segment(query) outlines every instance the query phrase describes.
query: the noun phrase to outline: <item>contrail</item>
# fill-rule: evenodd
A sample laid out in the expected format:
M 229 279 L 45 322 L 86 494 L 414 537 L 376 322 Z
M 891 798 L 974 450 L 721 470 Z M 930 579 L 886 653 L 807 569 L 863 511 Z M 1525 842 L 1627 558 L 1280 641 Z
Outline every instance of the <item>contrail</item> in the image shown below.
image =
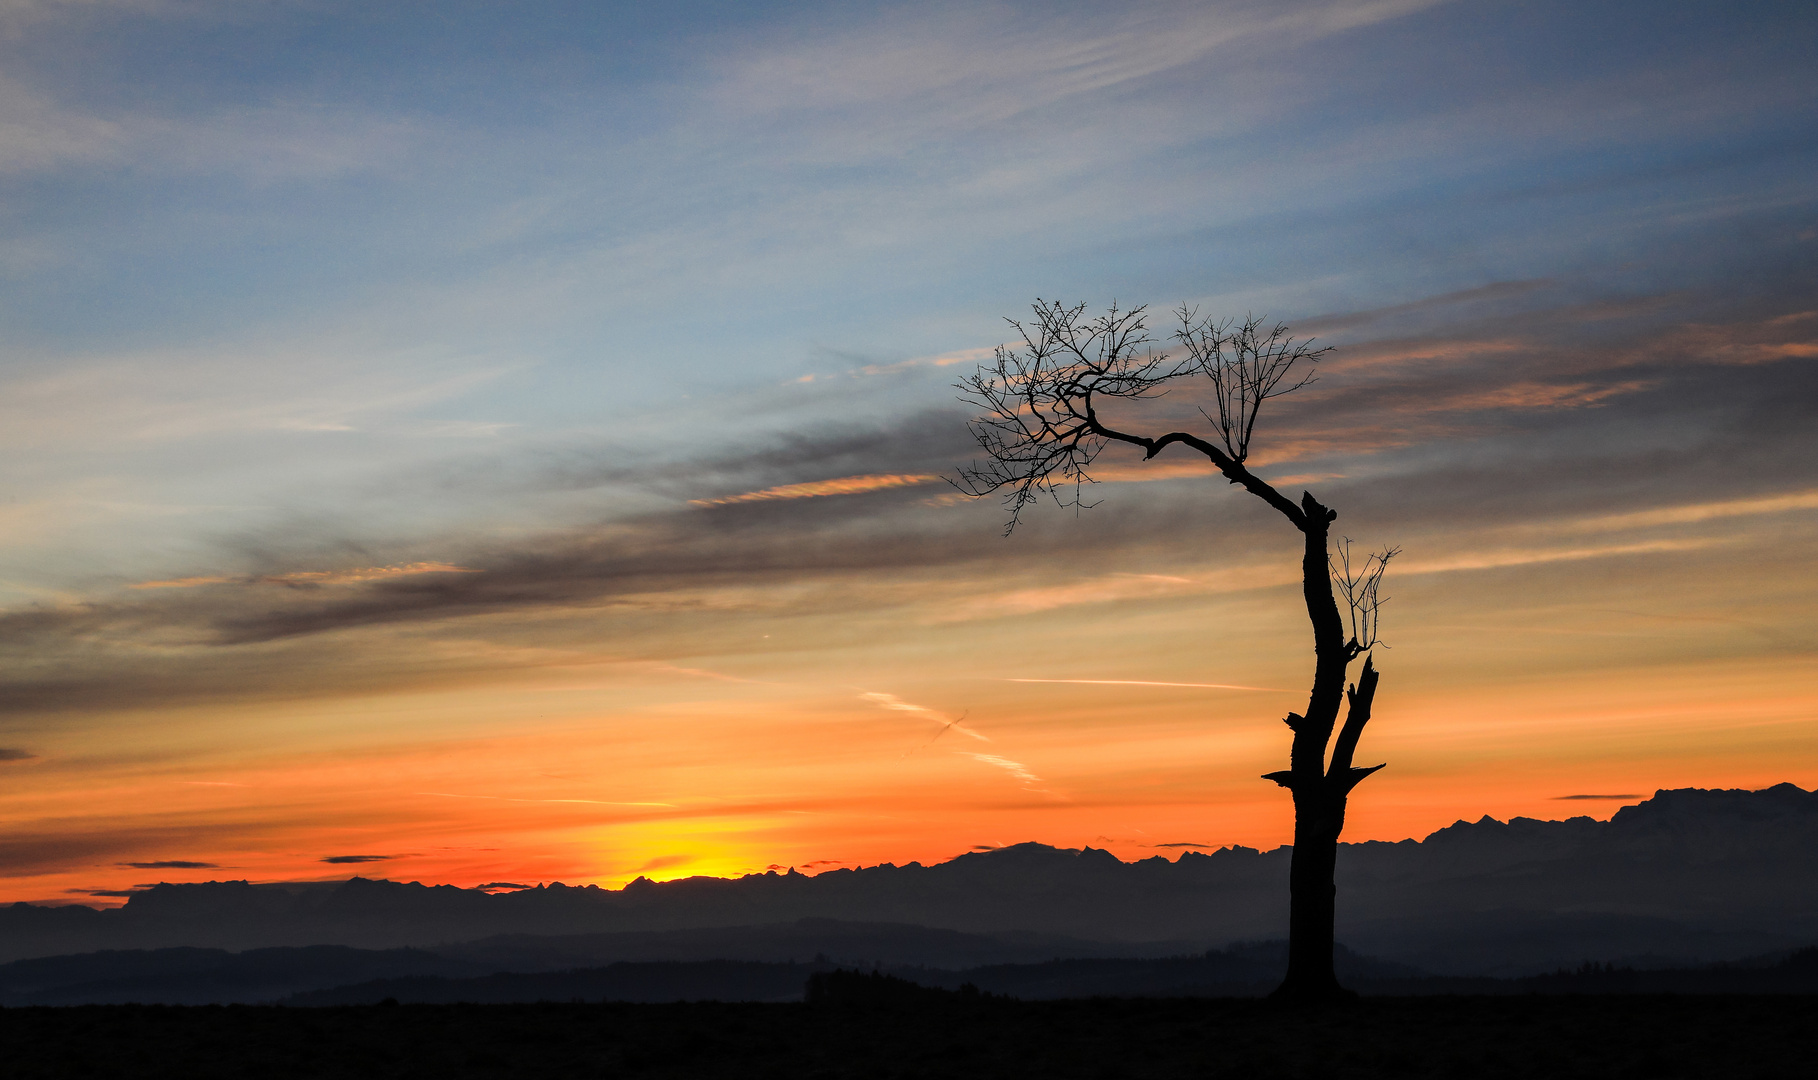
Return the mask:
M 1044 683 L 1142 686 L 1219 689 L 1270 692 L 1289 692 L 1275 688 L 1268 688 L 1231 684 L 1217 684 L 1129 680 L 1012 678 L 1003 681 L 1019 683 Z
M 894 695 L 880 692 L 864 692 L 860 697 L 889 710 L 926 714 L 937 719 L 941 714 L 930 708 L 906 702 Z M 960 717 L 946 722 L 924 747 L 930 744 L 951 728 L 955 728 L 962 733 L 980 741 L 991 742 L 990 738 L 964 725 L 963 721 L 967 714 L 963 712 Z
M 924 747 L 931 744 L 950 729 L 955 729 L 979 741 L 992 742 L 990 738 L 962 724 L 968 713 L 962 713 L 960 717 L 948 722 L 934 735 Z

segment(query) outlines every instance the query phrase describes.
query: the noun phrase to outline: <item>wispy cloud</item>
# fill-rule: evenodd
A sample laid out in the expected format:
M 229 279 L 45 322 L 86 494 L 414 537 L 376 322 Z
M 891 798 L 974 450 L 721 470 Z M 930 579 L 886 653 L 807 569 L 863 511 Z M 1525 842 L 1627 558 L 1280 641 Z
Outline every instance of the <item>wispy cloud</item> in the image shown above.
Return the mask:
M 1555 801 L 1583 801 L 1587 800 L 1600 801 L 1630 801 L 1643 799 L 1648 797 L 1641 794 L 1575 794 L 1571 795 L 1553 797 Z
M 1278 689 L 1243 685 L 1135 680 L 1011 678 L 1002 681 L 1017 683 L 1048 683 L 1094 685 L 1167 687 L 1272 692 L 1286 692 Z
M 942 478 L 936 474 L 888 474 L 852 476 L 826 480 L 783 485 L 743 494 L 713 499 L 692 500 L 696 505 L 709 506 L 776 500 L 797 499 L 856 494 L 936 482 Z
M 939 622 L 1024 615 L 1073 606 L 1155 598 L 1212 590 L 1212 583 L 1171 575 L 1116 572 L 1070 583 L 1001 591 L 968 598 L 931 616 Z
M 252 579 L 239 579 L 227 576 L 211 575 L 139 582 L 129 585 L 129 588 L 142 590 L 153 589 L 193 588 L 239 580 L 243 581 Z
M 904 701 L 896 696 L 888 693 L 880 692 L 865 692 L 860 695 L 861 699 L 872 702 L 882 708 L 893 711 L 911 712 L 921 714 L 934 715 L 935 711 L 929 708 Z
M 229 583 L 298 586 L 353 584 L 421 574 L 442 573 L 479 573 L 476 569 L 438 562 L 417 562 L 402 565 L 354 568 L 330 571 L 295 571 L 277 574 L 238 577 L 222 576 L 200 576 L 135 583 L 128 588 L 143 590 L 151 589 L 190 588 Z
M 913 358 L 905 360 L 885 363 L 866 364 L 835 375 L 812 373 L 792 380 L 799 385 L 821 382 L 834 378 L 852 378 L 896 374 L 922 368 L 938 368 L 964 364 L 977 364 L 993 358 L 995 346 L 957 350 L 935 356 Z
M 715 96 L 723 106 L 739 115 L 794 110 L 824 113 L 887 102 L 930 108 L 940 104 L 953 114 L 948 123 L 969 126 L 994 122 L 1059 101 L 1113 88 L 1201 61 L 1216 50 L 1252 47 L 1258 40 L 1305 41 L 1408 15 L 1443 0 L 1319 0 L 1262 7 L 1230 4 L 1179 6 L 1130 5 L 1110 20 L 1066 14 L 1036 20 L 1008 18 L 999 9 L 947 9 L 939 20 L 899 21 L 846 33 L 820 34 L 781 48 L 776 41 L 730 68 Z
M 957 753 L 1003 770 L 1024 784 L 1040 783 L 1040 778 L 1034 774 L 1023 764 L 997 755 L 967 751 L 954 751 Z
M 1565 527 L 1575 531 L 1608 531 L 1678 524 L 1689 524 L 1734 517 L 1778 514 L 1792 511 L 1818 509 L 1818 490 L 1806 490 L 1784 494 L 1665 507 L 1649 510 L 1586 518 L 1567 523 Z
M 885 709 L 922 715 L 938 721 L 942 719 L 942 714 L 933 709 L 907 702 L 891 694 L 880 692 L 864 692 L 859 697 Z M 929 745 L 949 730 L 956 730 L 978 741 L 992 742 L 988 737 L 963 724 L 963 716 L 945 721 L 940 729 L 928 741 Z
M 1544 563 L 1698 551 L 1734 542 L 1734 538 L 1696 538 L 1680 540 L 1664 540 L 1583 547 L 1507 549 L 1470 553 L 1398 563 L 1396 572 L 1406 574 L 1418 574 L 1502 568 Z

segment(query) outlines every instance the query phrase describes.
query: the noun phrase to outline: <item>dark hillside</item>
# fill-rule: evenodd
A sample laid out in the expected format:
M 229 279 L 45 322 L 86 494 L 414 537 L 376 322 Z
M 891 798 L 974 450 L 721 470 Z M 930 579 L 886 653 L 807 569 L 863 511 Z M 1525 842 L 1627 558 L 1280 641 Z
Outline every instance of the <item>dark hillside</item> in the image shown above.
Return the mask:
M 348 1076 L 415 1078 L 606 1076 L 633 1078 L 939 1078 L 1267 1080 L 1313 1077 L 1504 1080 L 1777 1079 L 1805 1074 L 1818 1051 L 1817 998 L 1627 997 L 1400 998 L 1367 1000 L 1355 1007 L 1315 1014 L 1284 1011 L 1259 1002 L 1174 999 L 1026 1002 L 931 992 L 882 1002 L 831 1002 L 824 1006 L 737 1004 L 631 1005 L 403 1005 L 321 1009 L 133 1007 L 0 1010 L 0 1034 L 9 1080 L 59 1080 L 73 1076 L 203 1079 L 255 1076 L 268 1080 Z

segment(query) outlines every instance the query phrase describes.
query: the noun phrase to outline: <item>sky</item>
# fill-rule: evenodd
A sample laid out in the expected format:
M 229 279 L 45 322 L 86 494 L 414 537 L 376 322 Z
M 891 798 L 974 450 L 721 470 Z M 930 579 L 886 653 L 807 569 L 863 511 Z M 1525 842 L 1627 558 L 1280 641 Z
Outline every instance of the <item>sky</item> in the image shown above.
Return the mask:
M 944 484 L 975 451 L 956 388 L 1040 299 L 1148 309 L 1161 348 L 1178 308 L 1277 320 L 1333 349 L 1312 386 L 1269 405 L 1250 464 L 1290 492 L 1314 491 L 1358 545 L 1401 547 L 1386 584 L 1382 684 L 1358 761 L 1389 763 L 1352 797 L 1347 840 L 1416 838 L 1460 818 L 1605 816 L 1659 788 L 1818 783 L 1818 12 L 1809 3 L 1369 0 L 1102 4 L 416 3 L 0 0 L 0 901 L 112 903 L 153 881 L 379 876 L 466 886 L 901 864 L 1030 840 L 1139 858 L 1291 838 L 1291 805 L 1261 774 L 1286 766 L 1285 713 L 1304 706 L 1312 660 L 1291 526 L 1186 454 L 1104 456 L 1091 510 L 1038 510 L 1006 538 L 1003 506 Z M 1197 421 L 1193 387 L 1118 416 L 1154 433 Z

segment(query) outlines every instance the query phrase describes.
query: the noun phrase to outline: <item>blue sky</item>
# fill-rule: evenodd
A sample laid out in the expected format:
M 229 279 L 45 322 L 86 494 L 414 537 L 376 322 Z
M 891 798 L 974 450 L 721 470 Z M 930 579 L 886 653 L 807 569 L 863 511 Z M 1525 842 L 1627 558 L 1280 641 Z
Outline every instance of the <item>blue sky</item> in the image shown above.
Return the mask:
M 1269 533 L 1245 511 L 1213 513 L 1190 480 L 1106 485 L 1117 516 L 999 543 L 996 508 L 931 506 L 927 488 L 707 506 L 744 493 L 857 476 L 927 477 L 952 468 L 970 446 L 951 383 L 1001 340 L 1035 297 L 1269 314 L 1341 347 L 1320 393 L 1284 413 L 1280 473 L 1327 478 L 1359 526 L 1427 550 L 1420 567 L 1512 565 L 1519 530 L 1550 519 L 1770 523 L 1751 558 L 1685 555 L 1666 576 L 1718 582 L 1691 607 L 1774 592 L 1766 566 L 1810 541 L 1811 302 L 1818 263 L 1818 14 L 1806 3 L 1359 2 L 897 5 L 0 2 L 0 632 L 22 705 L 0 738 L 30 750 L 113 731 L 122 697 L 100 691 L 79 722 L 41 711 L 59 685 L 147 687 L 128 675 L 159 656 L 171 709 L 253 692 L 284 701 L 355 654 L 374 659 L 369 688 L 415 686 L 431 670 L 482 680 L 516 661 L 428 659 L 413 634 L 624 643 L 610 617 L 578 631 L 571 604 L 623 593 L 712 605 L 759 593 L 840 640 L 835 613 L 915 607 L 886 589 L 1014 583 L 1030 558 L 1085 582 L 1112 565 L 1161 574 L 1221 543 L 1249 550 Z M 367 568 L 459 564 L 490 584 L 445 603 L 381 591 L 371 605 L 272 610 L 264 592 L 132 589 L 149 581 L 308 581 Z M 1575 554 L 1565 578 L 1482 582 L 1482 598 L 1584 597 L 1648 580 L 1646 567 Z M 649 646 L 685 667 L 731 630 L 678 616 Z M 1766 617 L 1775 657 L 1809 647 L 1810 619 L 1791 607 Z M 303 642 L 281 677 L 259 644 L 274 635 Z M 918 648 L 878 630 L 875 647 L 900 668 Z M 1470 663 L 1434 684 L 1471 685 Z
M 380 469 L 466 455 L 474 441 L 521 450 L 606 444 L 631 457 L 681 457 L 810 422 L 894 414 L 905 400 L 897 389 L 743 408 L 747 395 L 799 377 L 989 347 L 1033 295 L 1261 311 L 1293 321 L 1540 277 L 1586 299 L 1725 288 L 1809 259 L 1813 20 L 1800 5 L 1407 3 L 982 6 L 622 5 L 16 4 L 6 10 L 3 247 L 7 365 L 25 377 L 87 373 L 106 385 L 29 407 L 67 432 L 88 419 L 118 438 L 144 409 L 208 414 L 193 431 L 150 437 L 105 470 L 143 492 L 204 482 L 239 503 L 274 480 L 337 504 Z M 14 479 L 15 493 L 96 475 L 91 460 Z M 194 522 L 134 522 L 175 544 Z M 947 380 L 922 380 L 913 399 L 939 406 Z

